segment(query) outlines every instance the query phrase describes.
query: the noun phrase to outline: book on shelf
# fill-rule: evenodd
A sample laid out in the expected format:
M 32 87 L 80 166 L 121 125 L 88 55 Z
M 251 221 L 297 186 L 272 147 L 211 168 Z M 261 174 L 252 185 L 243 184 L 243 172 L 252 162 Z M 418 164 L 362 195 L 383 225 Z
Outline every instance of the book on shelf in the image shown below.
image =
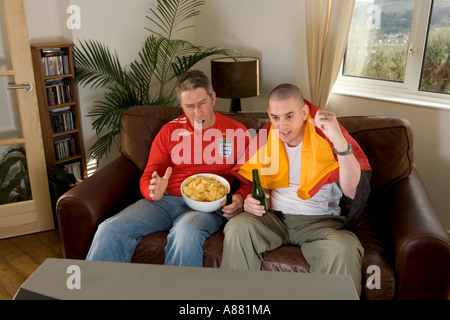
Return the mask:
M 70 82 L 65 82 L 60 78 L 58 79 L 46 80 L 45 83 L 46 93 L 48 106 L 53 106 L 73 102 L 72 88 Z
M 64 169 L 66 172 L 74 175 L 77 181 L 82 180 L 81 169 L 81 163 L 79 162 L 75 162 L 77 163 L 72 163 L 65 165 L 64 164 Z
M 69 42 L 58 42 L 60 43 L 38 44 L 32 45 L 31 48 L 39 107 L 39 114 L 41 122 L 46 160 L 49 164 L 62 168 L 76 176 L 77 180 L 85 179 L 86 173 L 86 160 L 84 152 L 84 142 L 81 135 L 79 103 L 78 103 L 73 60 L 73 43 Z
M 62 107 L 49 110 L 50 122 L 52 133 L 59 133 L 75 129 L 73 114 L 70 106 L 65 106 L 67 107 Z
M 42 65 L 44 73 L 44 76 L 52 76 L 68 74 L 70 73 L 69 62 L 69 58 L 61 48 L 51 48 L 47 49 L 41 49 L 41 57 Z
M 54 145 L 55 149 L 55 156 L 56 160 L 62 160 L 73 156 L 77 154 L 76 149 L 75 139 L 70 135 L 65 135 L 53 138 Z

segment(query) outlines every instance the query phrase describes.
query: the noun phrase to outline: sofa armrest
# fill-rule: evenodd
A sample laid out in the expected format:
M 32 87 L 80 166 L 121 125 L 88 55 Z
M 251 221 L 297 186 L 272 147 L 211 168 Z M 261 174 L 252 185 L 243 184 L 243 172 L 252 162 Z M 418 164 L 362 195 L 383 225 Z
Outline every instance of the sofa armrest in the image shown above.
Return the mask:
M 434 207 L 417 170 L 414 167 L 410 176 L 398 182 L 389 190 L 388 202 L 386 206 L 390 220 L 390 235 L 392 240 L 394 259 L 397 277 L 397 299 L 448 299 L 450 287 L 450 244 L 449 237 Z
M 56 209 L 63 252 L 65 258 L 76 259 L 85 259 L 98 225 L 107 218 L 117 213 L 123 208 L 133 202 L 140 196 L 139 187 L 139 181 L 141 174 L 132 161 L 124 156 L 121 156 L 96 172 L 96 173 L 67 192 L 58 200 Z

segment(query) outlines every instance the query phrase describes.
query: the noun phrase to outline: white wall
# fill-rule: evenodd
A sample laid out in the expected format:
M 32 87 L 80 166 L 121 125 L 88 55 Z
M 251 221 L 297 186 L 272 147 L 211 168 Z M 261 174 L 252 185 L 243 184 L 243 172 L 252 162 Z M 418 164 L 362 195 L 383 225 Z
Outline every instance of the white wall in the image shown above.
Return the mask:
M 309 93 L 306 53 L 305 49 L 304 0 L 207 0 L 200 16 L 195 18 L 195 28 L 192 35 L 187 33 L 186 38 L 198 45 L 211 46 L 224 46 L 239 50 L 242 55 L 261 57 L 261 97 L 242 99 L 243 111 L 265 111 L 267 107 L 266 98 L 271 89 L 282 82 L 291 82 L 301 87 L 308 99 Z M 100 40 L 117 51 L 123 64 L 130 63 L 136 56 L 147 34 L 145 17 L 147 10 L 157 0 L 63 0 L 25 0 L 29 24 L 30 36 L 36 39 L 49 36 L 63 36 L 68 33 L 63 23 L 68 16 L 65 11 L 68 3 L 80 5 L 82 12 L 82 30 L 72 32 L 75 43 L 79 39 L 93 39 Z M 439 110 L 342 96 L 332 95 L 328 108 L 340 115 L 370 115 L 374 114 L 398 116 L 408 119 L 412 124 L 415 137 L 415 161 L 435 205 L 448 230 L 450 230 L 450 198 L 447 194 L 450 189 L 450 111 Z M 88 148 L 95 141 L 95 137 L 86 114 L 91 110 L 94 100 L 103 98 L 100 91 L 93 92 L 80 87 L 80 92 L 84 139 Z M 229 110 L 229 100 L 218 99 L 217 110 Z M 209 60 L 199 64 L 198 68 L 210 74 Z M 116 156 L 111 154 L 110 159 L 102 159 L 101 166 L 107 163 Z
M 58 41 L 64 39 L 72 41 L 72 32 L 66 28 L 65 19 L 65 13 L 68 6 L 68 0 L 24 0 L 25 11 L 27 19 L 29 37 L 31 43 L 40 43 Z
M 261 68 L 260 72 L 261 76 L 260 93 L 259 97 L 241 99 L 243 111 L 259 111 L 267 109 L 267 96 L 274 87 L 283 82 L 291 82 L 299 86 L 305 93 L 309 92 L 308 78 L 306 69 L 307 61 L 306 52 L 304 48 L 306 42 L 304 8 L 304 0 L 283 0 L 279 1 L 267 0 L 207 0 L 200 16 L 196 17 L 195 23 L 195 44 L 206 46 L 222 46 L 239 51 L 242 56 L 255 56 L 260 58 Z M 218 99 L 217 110 L 229 111 L 229 100 L 223 99 Z M 200 63 L 198 67 L 210 75 L 210 60 Z
M 131 1 L 117 0 L 69 0 L 70 4 L 79 6 L 81 10 L 81 29 L 73 31 L 73 38 L 75 45 L 84 40 L 94 40 L 99 41 L 108 47 L 111 52 L 117 52 L 120 61 L 123 67 L 136 60 L 145 40 L 150 33 L 144 28 L 149 25 L 145 17 L 152 1 L 146 0 L 135 0 Z M 83 124 L 83 134 L 85 142 L 86 154 L 97 138 L 95 133 L 92 129 L 92 124 L 93 118 L 87 116 L 97 101 L 104 101 L 103 96 L 103 90 L 99 89 L 93 90 L 79 86 L 79 95 Z M 100 160 L 99 168 L 105 165 L 111 160 L 115 159 L 119 154 L 117 149 L 113 149 L 108 157 Z

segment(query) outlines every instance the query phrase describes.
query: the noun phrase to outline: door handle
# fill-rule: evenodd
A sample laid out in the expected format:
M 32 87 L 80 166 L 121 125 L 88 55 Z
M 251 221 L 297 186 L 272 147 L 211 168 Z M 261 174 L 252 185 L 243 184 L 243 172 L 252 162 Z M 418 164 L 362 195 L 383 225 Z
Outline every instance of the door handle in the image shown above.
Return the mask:
M 9 90 L 19 90 L 21 89 L 27 92 L 28 92 L 32 91 L 33 87 L 31 83 L 27 82 L 26 81 L 23 85 L 11 83 L 8 84 L 10 85 L 6 88 Z

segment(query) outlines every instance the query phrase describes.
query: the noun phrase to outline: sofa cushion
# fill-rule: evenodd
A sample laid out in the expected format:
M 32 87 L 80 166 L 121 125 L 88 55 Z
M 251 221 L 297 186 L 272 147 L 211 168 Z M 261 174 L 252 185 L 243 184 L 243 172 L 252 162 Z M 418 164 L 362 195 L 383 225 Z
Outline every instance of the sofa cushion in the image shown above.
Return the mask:
M 156 232 L 143 237 L 134 252 L 131 262 L 139 263 L 160 264 L 164 264 L 165 258 L 165 251 L 164 249 L 166 245 L 168 232 Z
M 307 262 L 302 253 L 300 247 L 292 246 L 282 246 L 278 248 L 264 253 L 264 259 L 260 270 L 271 271 L 302 272 L 309 272 L 310 267 L 308 262 Z M 221 265 L 223 246 L 224 234 L 222 230 L 213 234 L 205 243 L 203 248 L 204 254 L 203 267 L 213 267 L 217 268 Z
M 145 107 L 140 106 L 136 107 L 129 107 L 122 117 L 121 127 L 120 140 L 122 150 L 125 156 L 129 158 L 137 167 L 143 173 L 147 163 L 150 150 L 151 144 L 156 135 L 164 124 L 180 116 L 183 112 L 181 108 L 174 107 L 146 106 Z
M 364 249 L 364 256 L 361 269 L 362 275 L 362 285 L 366 286 L 367 283 L 372 284 L 376 284 L 376 272 L 382 275 L 379 280 L 379 287 L 365 288 L 362 293 L 362 298 L 366 300 L 389 300 L 394 298 L 396 287 L 395 274 L 393 268 L 393 264 L 390 258 L 393 253 L 386 251 L 388 240 L 386 237 L 387 231 L 386 216 L 379 213 L 383 211 L 383 201 L 380 201 L 373 205 L 366 207 L 359 219 L 356 227 L 354 231 L 361 243 Z
M 339 117 L 338 119 L 341 123 L 358 143 L 366 154 L 372 169 L 372 174 L 371 185 L 372 191 L 368 203 L 372 203 L 376 199 L 390 186 L 396 182 L 410 175 L 413 165 L 413 134 L 410 123 L 405 119 L 377 116 L 352 116 L 350 117 Z

